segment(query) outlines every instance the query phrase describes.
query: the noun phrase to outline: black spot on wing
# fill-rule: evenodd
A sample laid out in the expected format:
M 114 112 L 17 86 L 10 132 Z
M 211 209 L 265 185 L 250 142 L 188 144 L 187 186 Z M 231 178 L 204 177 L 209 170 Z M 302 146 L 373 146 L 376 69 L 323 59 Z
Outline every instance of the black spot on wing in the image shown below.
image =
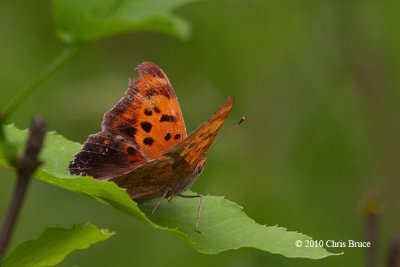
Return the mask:
M 147 116 L 151 116 L 152 114 L 152 110 L 151 109 L 147 109 L 147 107 L 144 111 L 144 114 Z
M 140 124 L 143 130 L 148 133 L 150 132 L 152 128 L 152 124 L 148 122 L 141 122 L 141 124 Z
M 144 138 L 143 142 L 146 146 L 147 145 L 151 146 L 152 145 L 154 141 L 153 138 L 149 137 L 145 137 L 147 138 Z
M 174 137 L 175 140 L 179 139 L 181 136 L 180 134 L 176 134 Z
M 167 141 L 171 139 L 171 134 L 169 133 L 167 133 L 164 138 L 165 138 L 166 142 Z
M 163 114 L 161 118 L 160 117 L 160 122 L 176 122 L 176 118 L 175 116 Z
M 153 108 L 156 113 L 160 113 L 162 111 L 156 106 L 153 107 Z

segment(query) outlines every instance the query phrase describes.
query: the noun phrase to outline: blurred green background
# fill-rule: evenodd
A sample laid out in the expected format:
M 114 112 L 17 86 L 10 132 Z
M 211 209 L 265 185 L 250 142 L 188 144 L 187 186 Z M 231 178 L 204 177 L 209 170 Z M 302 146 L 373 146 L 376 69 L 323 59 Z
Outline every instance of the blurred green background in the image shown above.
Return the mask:
M 27 128 L 31 117 L 39 113 L 46 119 L 49 128 L 71 140 L 83 142 L 89 134 L 99 131 L 102 115 L 122 97 L 127 87 L 128 77 L 137 77 L 134 68 L 143 61 L 153 61 L 166 72 L 179 98 L 189 132 L 195 129 L 229 95 L 236 96 L 236 103 L 224 130 L 229 128 L 244 115 L 246 122 L 209 152 L 207 167 L 192 189 L 203 194 L 222 195 L 244 207 L 247 214 L 261 224 L 278 225 L 307 234 L 318 240 L 365 240 L 364 222 L 359 204 L 367 192 L 376 191 L 381 195 L 382 209 L 380 228 L 379 258 L 382 265 L 386 260 L 387 242 L 400 231 L 399 165 L 400 153 L 400 43 L 399 20 L 400 1 L 250 1 L 226 0 L 197 2 L 179 9 L 176 13 L 192 25 L 192 37 L 186 42 L 173 37 L 156 33 L 127 34 L 99 41 L 85 49 L 48 81 L 14 113 L 10 120 L 21 128 Z M 365 249 L 334 249 L 330 251 L 345 251 L 344 255 L 320 260 L 290 259 L 251 249 L 224 252 L 218 255 L 201 255 L 184 243 L 133 218 L 90 199 L 34 180 L 22 210 L 11 247 L 25 240 L 37 237 L 46 226 L 60 225 L 69 228 L 75 223 L 88 221 L 117 232 L 114 237 L 85 251 L 78 251 L 70 255 L 60 266 L 352 266 L 365 266 Z M 15 92 L 38 74 L 65 47 L 55 35 L 50 1 L 23 1 L 1 0 L 0 8 L 0 106 L 4 105 Z M 14 174 L 0 171 L 0 217 L 2 221 L 13 188 Z

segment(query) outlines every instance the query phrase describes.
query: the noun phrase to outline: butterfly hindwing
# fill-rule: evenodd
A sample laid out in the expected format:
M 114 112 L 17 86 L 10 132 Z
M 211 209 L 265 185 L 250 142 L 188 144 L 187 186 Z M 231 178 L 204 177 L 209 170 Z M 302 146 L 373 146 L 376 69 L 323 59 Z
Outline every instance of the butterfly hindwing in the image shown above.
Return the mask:
M 92 176 L 101 179 L 106 179 L 124 174 L 150 160 L 141 153 L 136 143 L 118 132 L 106 132 L 104 131 L 99 133 L 90 135 L 84 144 L 83 148 L 75 157 L 74 161 L 70 163 L 69 168 L 70 174 Z

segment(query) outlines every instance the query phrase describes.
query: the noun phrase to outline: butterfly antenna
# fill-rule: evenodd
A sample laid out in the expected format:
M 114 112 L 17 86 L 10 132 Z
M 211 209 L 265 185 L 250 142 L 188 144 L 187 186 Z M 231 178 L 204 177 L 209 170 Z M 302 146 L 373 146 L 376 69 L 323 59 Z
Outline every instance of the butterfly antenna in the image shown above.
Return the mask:
M 222 135 L 219 139 L 214 142 L 213 143 L 210 148 L 210 149 L 214 147 L 217 144 L 224 138 L 235 130 L 236 130 L 237 127 L 244 122 L 246 118 L 243 116 L 232 128 L 228 130 L 224 133 Z

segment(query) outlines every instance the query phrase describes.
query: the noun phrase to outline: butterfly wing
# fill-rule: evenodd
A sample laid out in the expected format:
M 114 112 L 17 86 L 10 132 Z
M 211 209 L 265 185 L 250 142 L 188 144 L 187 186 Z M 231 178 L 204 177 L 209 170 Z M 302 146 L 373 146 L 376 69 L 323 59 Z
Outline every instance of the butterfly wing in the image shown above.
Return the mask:
M 74 161 L 69 164 L 68 170 L 70 174 L 92 176 L 99 179 L 106 179 L 124 174 L 150 160 L 145 155 L 141 153 L 140 149 L 135 141 L 120 133 L 121 132 L 102 131 L 102 132 L 90 135 L 85 142 L 81 151 L 75 156 Z
M 188 164 L 191 170 L 194 170 L 209 148 L 217 134 L 220 129 L 224 123 L 232 108 L 234 99 L 231 95 L 222 106 L 221 105 L 217 111 L 213 113 L 209 120 L 200 125 L 199 128 L 184 140 L 172 147 L 163 154 L 171 157 L 174 159 L 174 164 L 179 164 L 184 161 Z
M 204 156 L 230 112 L 234 101 L 233 97 L 229 97 L 223 105 L 205 122 L 195 131 L 189 136 L 166 151 L 163 156 L 154 160 L 148 162 L 137 168 L 131 172 L 119 177 L 111 179 L 120 186 L 126 188 L 131 197 L 136 200 L 143 200 L 162 196 L 166 188 L 175 194 L 184 191 L 194 180 L 201 171 L 204 166 L 205 162 Z
M 99 179 L 107 179 L 125 174 L 152 159 L 158 158 L 169 148 L 183 139 L 187 136 L 185 125 L 179 104 L 173 89 L 165 73 L 155 64 L 148 62 L 144 62 L 135 69 L 139 72 L 139 79 L 129 81 L 129 87 L 123 98 L 110 110 L 104 114 L 101 132 L 90 136 L 85 142 L 82 150 L 75 157 L 74 161 L 70 163 L 68 171 L 72 174 L 92 176 Z
M 130 80 L 128 90 L 123 98 L 110 111 L 105 114 L 102 125 L 103 131 L 116 130 L 123 133 L 137 142 L 141 152 L 148 157 L 153 159 L 162 155 L 168 148 L 182 140 L 187 136 L 183 118 L 179 104 L 173 89 L 167 77 L 159 67 L 152 63 L 148 62 L 144 62 L 136 68 L 140 75 L 137 80 Z

